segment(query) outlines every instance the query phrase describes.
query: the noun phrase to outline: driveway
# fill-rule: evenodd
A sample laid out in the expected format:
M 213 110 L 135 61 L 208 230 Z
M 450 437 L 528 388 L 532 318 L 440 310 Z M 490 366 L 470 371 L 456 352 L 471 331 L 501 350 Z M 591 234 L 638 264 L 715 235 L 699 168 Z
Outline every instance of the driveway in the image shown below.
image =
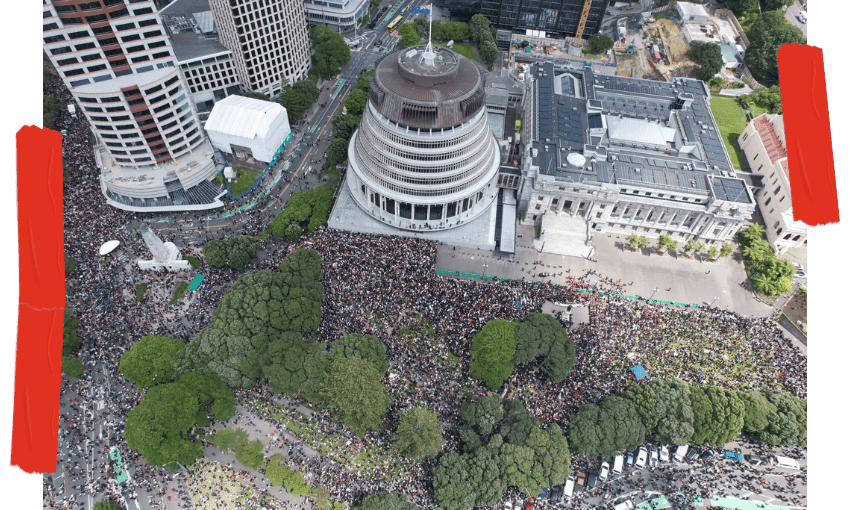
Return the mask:
M 808 39 L 807 32 L 807 23 L 805 24 L 801 23 L 797 18 L 797 15 L 801 12 L 805 12 L 800 3 L 796 1 L 793 6 L 788 7 L 786 11 L 786 18 L 790 24 L 801 29 Z

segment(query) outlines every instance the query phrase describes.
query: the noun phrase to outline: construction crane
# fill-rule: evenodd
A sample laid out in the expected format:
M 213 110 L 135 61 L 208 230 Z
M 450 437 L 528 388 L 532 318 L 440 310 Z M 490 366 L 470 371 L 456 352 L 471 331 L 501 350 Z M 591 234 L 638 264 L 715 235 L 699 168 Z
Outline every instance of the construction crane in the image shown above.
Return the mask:
M 586 24 L 593 1 L 594 0 L 585 0 L 580 17 L 575 37 L 577 39 L 582 39 Z

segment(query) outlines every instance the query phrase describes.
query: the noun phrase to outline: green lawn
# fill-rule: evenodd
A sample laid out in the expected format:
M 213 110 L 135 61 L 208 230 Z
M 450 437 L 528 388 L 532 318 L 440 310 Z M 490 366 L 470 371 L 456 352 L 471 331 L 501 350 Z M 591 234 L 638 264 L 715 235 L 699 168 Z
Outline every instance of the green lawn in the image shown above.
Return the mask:
M 454 43 L 451 49 L 457 53 L 471 60 L 480 62 L 480 59 L 476 55 L 471 45 L 463 43 Z M 448 44 L 444 42 L 432 42 L 432 44 L 436 44 L 444 47 Z
M 182 297 L 186 291 L 188 287 L 188 283 L 184 281 L 180 281 L 177 285 L 175 289 L 174 294 L 170 302 L 172 305 L 177 303 Z
M 769 109 L 758 105 L 754 103 L 751 107 L 752 111 L 752 117 L 755 118 L 761 115 L 766 113 L 770 113 Z
M 244 167 L 235 167 L 234 169 L 237 173 L 237 179 L 233 182 L 230 183 L 231 196 L 235 197 L 243 193 L 253 185 L 260 173 L 260 171 Z
M 200 259 L 197 257 L 189 255 L 188 255 L 183 258 L 188 261 L 193 269 L 193 270 L 197 270 L 200 266 Z
M 76 269 L 77 265 L 77 262 L 66 254 L 65 257 L 65 272 L 68 273 L 72 272 Z
M 142 301 L 147 288 L 147 283 L 140 283 L 135 286 L 135 290 L 137 299 L 140 303 Z
M 727 97 L 711 96 L 711 109 L 719 128 L 734 168 L 744 170 L 748 169 L 744 156 L 737 143 L 737 139 L 746 128 L 748 123 L 742 109 L 737 103 L 735 98 Z

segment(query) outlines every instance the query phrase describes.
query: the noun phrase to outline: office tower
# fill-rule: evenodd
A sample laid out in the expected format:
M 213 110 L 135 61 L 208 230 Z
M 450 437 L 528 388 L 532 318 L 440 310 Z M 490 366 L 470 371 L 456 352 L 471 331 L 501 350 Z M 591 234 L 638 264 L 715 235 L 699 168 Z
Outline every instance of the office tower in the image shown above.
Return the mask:
M 203 209 L 223 205 L 217 200 L 218 188 L 208 181 L 215 175 L 212 146 L 205 139 L 181 75 L 175 64 L 174 54 L 153 0 L 43 0 L 44 50 L 89 122 L 96 137 L 95 159 L 101 171 L 101 188 L 112 206 L 143 212 L 186 208 Z
M 311 63 L 310 44 L 308 28 L 303 0 L 209 0 L 214 15 L 216 28 L 223 44 L 232 50 L 236 70 L 245 89 L 265 94 L 270 97 L 278 96 L 283 85 L 292 84 L 307 77 Z

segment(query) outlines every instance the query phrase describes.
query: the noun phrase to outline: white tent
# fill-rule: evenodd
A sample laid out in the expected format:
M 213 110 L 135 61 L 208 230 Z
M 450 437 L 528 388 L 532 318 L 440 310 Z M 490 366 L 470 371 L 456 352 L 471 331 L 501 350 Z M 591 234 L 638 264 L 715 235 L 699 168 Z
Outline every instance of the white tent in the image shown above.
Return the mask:
M 291 132 L 286 110 L 278 103 L 232 95 L 215 104 L 206 123 L 205 128 L 213 145 L 222 151 L 231 154 L 237 150 L 250 151 L 256 160 L 269 163 L 277 150 Z
M 106 255 L 111 252 L 115 250 L 121 243 L 117 240 L 110 240 L 105 243 L 100 247 L 99 252 L 100 256 Z
M 232 179 L 236 178 L 237 174 L 231 166 L 226 166 L 223 172 L 224 176 L 224 177 L 228 179 Z

